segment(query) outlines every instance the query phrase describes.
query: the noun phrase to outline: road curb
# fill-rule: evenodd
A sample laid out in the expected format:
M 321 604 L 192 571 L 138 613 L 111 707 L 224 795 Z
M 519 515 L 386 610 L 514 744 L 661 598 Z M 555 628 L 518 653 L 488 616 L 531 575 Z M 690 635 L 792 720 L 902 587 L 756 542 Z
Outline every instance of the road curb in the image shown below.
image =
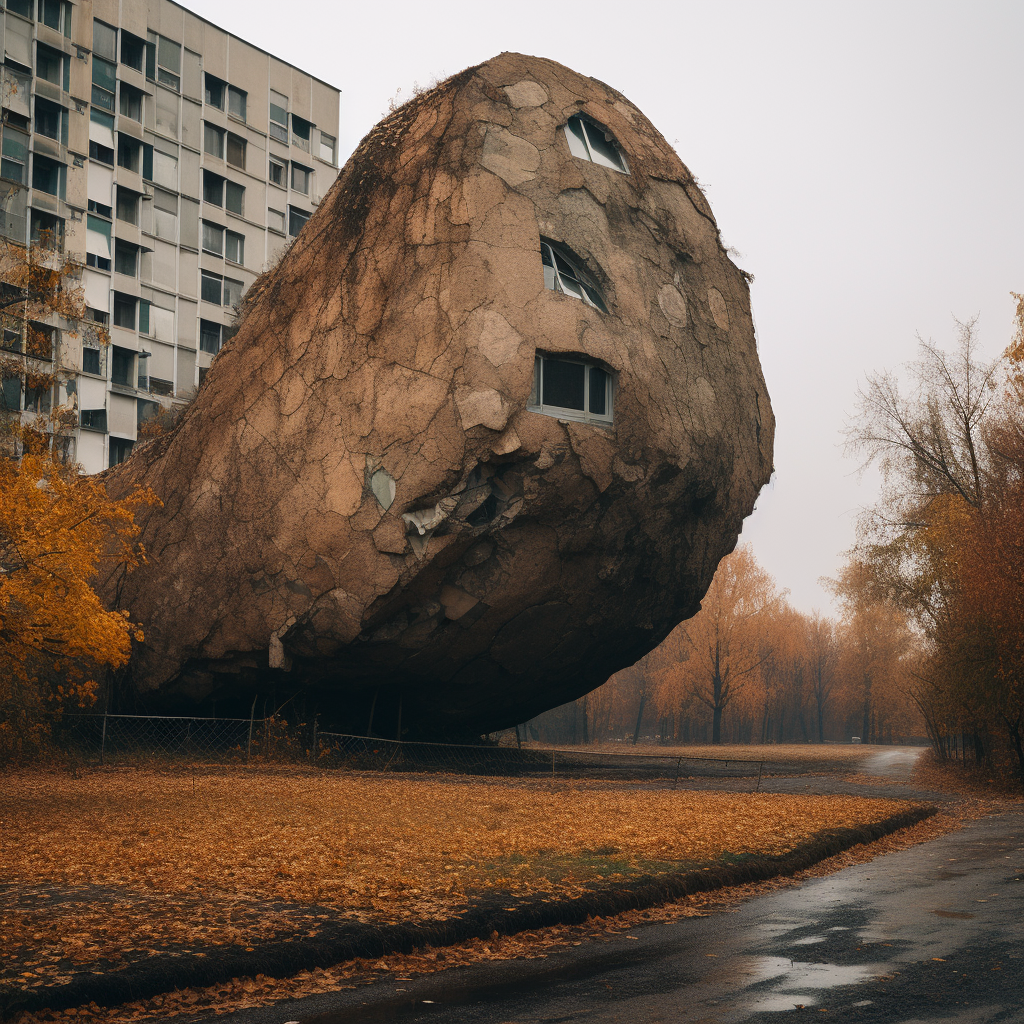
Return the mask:
M 806 843 L 784 855 L 756 857 L 741 862 L 666 875 L 648 876 L 602 886 L 584 896 L 561 900 L 531 899 L 509 910 L 498 905 L 475 908 L 458 917 L 424 924 L 329 926 L 315 938 L 268 943 L 249 952 L 209 950 L 205 956 L 159 956 L 117 972 L 83 975 L 64 985 L 26 990 L 0 989 L 0 1021 L 25 1011 L 61 1010 L 90 1003 L 106 1006 L 152 997 L 176 989 L 220 984 L 237 977 L 286 977 L 307 969 L 325 968 L 350 959 L 382 957 L 429 945 L 441 947 L 476 938 L 488 938 L 495 932 L 504 935 L 558 925 L 581 924 L 589 917 L 607 917 L 630 910 L 645 909 L 687 895 L 796 873 L 856 845 L 869 843 L 926 819 L 937 812 L 936 806 L 920 806 L 871 824 L 822 832 Z

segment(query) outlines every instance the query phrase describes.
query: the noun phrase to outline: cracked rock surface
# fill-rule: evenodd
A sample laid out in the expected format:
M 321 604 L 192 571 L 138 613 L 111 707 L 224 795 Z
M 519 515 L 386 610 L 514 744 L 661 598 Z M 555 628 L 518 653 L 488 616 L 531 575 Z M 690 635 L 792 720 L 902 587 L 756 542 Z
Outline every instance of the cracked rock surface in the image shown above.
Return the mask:
M 104 582 L 106 597 L 146 627 L 130 666 L 130 684 L 143 703 L 162 708 L 248 708 L 255 694 L 302 692 L 325 726 L 364 732 L 372 709 L 374 733 L 455 737 L 509 726 L 590 690 L 655 647 L 677 623 L 693 614 L 771 471 L 774 422 L 757 355 L 746 276 L 728 259 L 707 201 L 688 170 L 643 114 L 619 93 L 551 61 L 507 53 L 453 77 L 395 111 L 365 138 L 283 261 L 249 289 L 237 335 L 225 346 L 180 425 L 107 474 L 112 492 L 141 481 L 165 502 L 143 519 L 148 565 Z M 561 419 L 529 410 L 536 354 L 580 356 L 614 375 L 614 419 L 610 426 Z M 570 251 L 600 287 L 608 312 L 544 287 L 541 236 Z M 563 126 L 580 111 L 614 137 L 629 166 L 624 174 L 571 155 Z

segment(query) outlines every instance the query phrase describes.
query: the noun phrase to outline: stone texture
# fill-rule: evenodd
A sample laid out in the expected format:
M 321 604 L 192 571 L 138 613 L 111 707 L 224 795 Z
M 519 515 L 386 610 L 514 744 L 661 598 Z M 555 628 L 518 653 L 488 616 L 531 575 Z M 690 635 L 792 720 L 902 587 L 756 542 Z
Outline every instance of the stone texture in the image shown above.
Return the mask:
M 284 260 L 249 290 L 239 331 L 221 353 L 180 426 L 107 475 L 114 492 L 138 481 L 152 486 L 165 503 L 144 518 L 148 565 L 104 582 L 107 598 L 146 626 L 146 639 L 133 654 L 128 682 L 142 705 L 248 710 L 254 694 L 301 697 L 328 725 L 363 731 L 373 708 L 374 732 L 457 736 L 507 726 L 588 691 L 656 646 L 679 621 L 693 614 L 771 471 L 773 419 L 756 352 L 747 281 L 724 252 L 710 208 L 688 170 L 640 111 L 614 90 L 545 59 L 505 54 L 450 79 L 397 110 L 367 136 Z M 616 378 L 612 428 L 560 420 L 527 410 L 537 352 L 582 355 L 606 365 Z M 545 289 L 538 241 L 543 234 L 575 252 L 602 288 L 609 313 Z M 628 158 L 628 176 L 572 157 L 561 127 L 579 110 L 609 129 Z

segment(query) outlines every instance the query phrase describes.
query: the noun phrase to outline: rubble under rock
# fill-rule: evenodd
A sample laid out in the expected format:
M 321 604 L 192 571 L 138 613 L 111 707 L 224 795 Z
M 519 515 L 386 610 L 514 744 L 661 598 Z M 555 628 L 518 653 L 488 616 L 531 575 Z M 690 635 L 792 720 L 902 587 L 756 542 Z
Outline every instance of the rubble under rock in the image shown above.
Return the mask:
M 654 648 L 677 623 L 693 614 L 772 469 L 773 419 L 756 352 L 747 280 L 724 251 L 709 206 L 690 173 L 641 112 L 614 90 L 545 59 L 504 54 L 448 80 L 396 110 L 365 138 L 285 258 L 249 290 L 236 337 L 225 346 L 180 425 L 107 474 L 112 492 L 148 484 L 165 502 L 143 518 L 148 565 L 102 583 L 107 598 L 146 627 L 129 667 L 133 699 L 153 708 L 249 708 L 254 695 L 301 695 L 338 729 L 363 732 L 405 736 L 461 736 L 504 728 L 583 694 Z

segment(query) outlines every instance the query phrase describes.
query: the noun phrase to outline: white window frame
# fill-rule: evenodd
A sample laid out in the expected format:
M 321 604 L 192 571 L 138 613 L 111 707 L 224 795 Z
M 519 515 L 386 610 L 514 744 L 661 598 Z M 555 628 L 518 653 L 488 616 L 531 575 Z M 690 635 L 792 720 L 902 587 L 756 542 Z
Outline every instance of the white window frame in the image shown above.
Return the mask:
M 528 410 L 561 419 L 565 419 L 605 426 L 610 426 L 614 419 L 614 406 L 615 378 L 611 370 L 596 361 L 574 356 L 566 356 L 550 353 L 536 353 L 533 389 L 527 404 Z M 545 361 L 554 361 L 584 366 L 584 410 L 543 404 L 543 395 L 543 377 Z M 600 371 L 605 377 L 605 413 L 599 414 L 590 411 L 591 401 L 592 369 Z
M 593 121 L 585 115 L 579 113 L 570 117 L 563 129 L 572 155 L 576 157 L 616 171 L 620 173 L 629 174 L 629 168 L 624 154 L 617 141 L 607 129 Z M 597 133 L 603 134 L 603 142 L 611 146 L 618 158 L 619 164 L 615 163 L 594 146 L 599 140 Z M 584 136 L 582 140 L 575 134 L 570 126 L 573 121 L 579 121 Z
M 541 250 L 545 289 L 575 298 L 606 314 L 608 310 L 602 291 L 580 260 L 558 244 L 541 238 Z

